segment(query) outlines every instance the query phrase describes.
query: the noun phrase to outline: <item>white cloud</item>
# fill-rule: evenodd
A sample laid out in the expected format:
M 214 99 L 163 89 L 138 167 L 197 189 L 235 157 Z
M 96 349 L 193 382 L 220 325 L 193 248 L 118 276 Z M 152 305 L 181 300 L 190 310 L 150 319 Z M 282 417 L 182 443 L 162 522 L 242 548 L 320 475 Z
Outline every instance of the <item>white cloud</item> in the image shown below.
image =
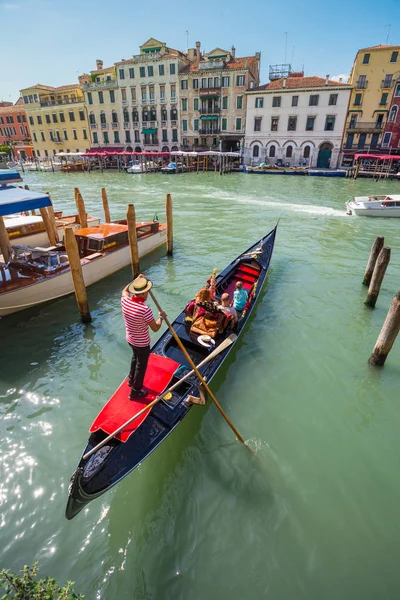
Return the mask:
M 344 83 L 347 83 L 349 76 L 349 74 L 339 74 L 331 77 L 330 78 L 331 80 L 339 82 L 340 80 Z

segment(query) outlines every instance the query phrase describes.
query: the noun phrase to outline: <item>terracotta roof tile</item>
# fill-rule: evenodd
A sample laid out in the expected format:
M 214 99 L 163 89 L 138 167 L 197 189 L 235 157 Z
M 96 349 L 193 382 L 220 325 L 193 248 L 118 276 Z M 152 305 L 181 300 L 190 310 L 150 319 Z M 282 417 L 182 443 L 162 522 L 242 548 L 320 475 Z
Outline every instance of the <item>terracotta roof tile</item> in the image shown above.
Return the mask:
M 248 91 L 266 90 L 268 91 L 290 89 L 304 89 L 325 87 L 326 80 L 320 77 L 312 76 L 310 77 L 291 77 L 278 79 L 271 82 L 250 90 Z M 328 79 L 328 86 L 333 87 L 350 87 L 350 85 Z M 286 86 L 284 87 L 283 83 L 286 79 Z
M 11 105 L 13 106 L 0 107 L 0 113 L 4 114 L 7 113 L 25 113 L 25 110 L 23 105 Z
M 253 56 L 248 57 L 244 57 L 234 58 L 225 64 L 224 69 L 232 70 L 239 69 L 251 68 L 257 64 L 257 57 Z M 196 61 L 185 67 L 181 72 L 199 72 L 199 64 L 202 63 L 211 62 L 203 59 L 200 62 Z
M 52 92 L 63 91 L 70 89 L 75 89 L 80 88 L 80 84 L 73 84 L 56 87 L 48 86 L 46 86 L 42 84 L 37 84 L 22 89 L 21 92 L 28 90 L 35 89 L 43 90 Z
M 400 47 L 398 45 L 394 45 L 380 44 L 381 45 L 377 45 L 370 47 L 364 48 L 359 50 L 358 52 L 362 52 L 368 50 L 376 50 L 395 49 Z

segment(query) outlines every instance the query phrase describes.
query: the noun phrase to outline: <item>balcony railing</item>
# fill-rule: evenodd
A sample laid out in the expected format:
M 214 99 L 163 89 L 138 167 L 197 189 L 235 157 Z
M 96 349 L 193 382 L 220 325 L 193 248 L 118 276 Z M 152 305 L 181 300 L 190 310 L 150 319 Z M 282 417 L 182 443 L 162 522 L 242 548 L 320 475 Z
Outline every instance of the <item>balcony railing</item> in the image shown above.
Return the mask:
M 366 131 L 377 130 L 379 131 L 383 129 L 383 123 L 371 122 L 364 122 L 360 123 L 350 124 L 348 127 L 349 130 L 360 131 Z
M 126 121 L 123 123 L 124 129 L 129 129 L 129 122 Z
M 135 128 L 139 127 L 139 123 L 138 121 L 134 121 L 133 120 L 132 125 L 134 128 L 137 127 Z
M 221 130 L 219 129 L 221 128 L 210 129 L 204 128 L 200 128 L 199 130 L 199 134 L 203 135 L 207 135 L 211 136 L 219 134 Z
M 150 98 L 149 103 L 150 104 L 155 104 L 155 102 L 156 102 L 154 98 Z
M 145 94 L 144 96 L 142 95 L 141 99 L 141 103 L 144 104 L 148 103 L 147 102 L 147 97 Z
M 90 129 L 94 129 L 93 130 L 98 128 L 98 125 L 95 123 L 90 123 Z
M 166 98 L 164 97 L 165 98 L 160 98 L 160 104 L 165 104 L 166 102 Z
M 144 141 L 143 145 L 147 147 L 150 146 L 155 146 L 159 144 L 157 143 L 159 143 L 157 139 L 154 141 L 145 143 Z
M 199 109 L 200 114 L 203 115 L 212 115 L 220 113 L 220 107 L 209 108 L 205 108 L 201 107 Z
M 177 102 L 177 98 L 176 95 L 171 95 L 171 103 L 175 103 Z
M 101 123 L 101 129 L 106 129 L 108 128 L 108 124 L 106 123 Z
M 161 122 L 161 126 L 164 127 L 168 126 L 167 125 L 167 121 L 166 120 L 162 120 Z
M 171 126 L 176 126 L 177 124 L 177 120 L 171 120 Z
M 131 104 L 132 106 L 136 106 L 137 104 L 137 100 L 135 99 L 131 99 Z
M 122 106 L 126 106 L 128 105 L 128 101 L 126 100 L 122 100 L 121 103 Z
M 119 125 L 118 122 L 113 122 L 111 123 L 112 129 L 118 129 Z
M 348 144 L 346 143 L 343 147 L 344 150 L 359 150 L 357 151 L 363 150 L 361 151 L 368 150 L 372 150 L 370 151 L 378 150 L 381 148 L 381 144 L 372 145 L 370 144 L 365 143 L 364 145 L 360 146 L 356 143 L 357 144 Z M 371 156 L 375 156 L 372 153 Z
M 88 90 L 95 89 L 110 89 L 117 88 L 118 86 L 118 82 L 116 81 L 105 81 L 101 82 L 97 82 L 83 83 L 82 85 L 82 89 Z
M 41 101 L 40 104 L 43 107 L 72 104 L 81 103 L 85 102 L 84 101 L 82 97 L 82 99 L 63 99 L 55 100 Z
M 356 89 L 366 89 L 368 82 L 367 80 L 363 81 L 357 81 L 356 85 Z
M 381 83 L 381 88 L 384 89 L 390 89 L 393 85 L 393 79 L 389 80 L 383 79 Z

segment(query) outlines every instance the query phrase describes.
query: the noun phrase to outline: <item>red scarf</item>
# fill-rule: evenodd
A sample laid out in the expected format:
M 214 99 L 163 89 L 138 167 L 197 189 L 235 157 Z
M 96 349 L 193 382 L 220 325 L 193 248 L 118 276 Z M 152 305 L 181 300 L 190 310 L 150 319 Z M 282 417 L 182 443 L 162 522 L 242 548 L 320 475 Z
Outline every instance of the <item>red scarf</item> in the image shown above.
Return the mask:
M 137 302 L 141 303 L 145 302 L 145 298 L 141 297 L 139 297 L 134 295 L 131 297 L 131 301 L 133 302 Z

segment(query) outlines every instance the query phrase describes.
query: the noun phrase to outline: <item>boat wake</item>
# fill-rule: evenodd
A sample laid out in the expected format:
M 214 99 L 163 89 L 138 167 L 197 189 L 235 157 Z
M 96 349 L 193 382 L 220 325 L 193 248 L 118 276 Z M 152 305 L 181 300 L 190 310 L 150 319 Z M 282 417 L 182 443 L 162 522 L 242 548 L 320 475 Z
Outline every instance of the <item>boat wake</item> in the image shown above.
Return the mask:
M 297 204 L 285 202 L 251 199 L 247 198 L 235 198 L 238 203 L 253 204 L 259 206 L 265 206 L 269 208 L 275 208 L 281 210 L 285 210 L 313 215 L 343 217 L 347 217 L 344 209 L 342 210 L 332 208 L 324 206 L 320 206 L 304 204 Z

